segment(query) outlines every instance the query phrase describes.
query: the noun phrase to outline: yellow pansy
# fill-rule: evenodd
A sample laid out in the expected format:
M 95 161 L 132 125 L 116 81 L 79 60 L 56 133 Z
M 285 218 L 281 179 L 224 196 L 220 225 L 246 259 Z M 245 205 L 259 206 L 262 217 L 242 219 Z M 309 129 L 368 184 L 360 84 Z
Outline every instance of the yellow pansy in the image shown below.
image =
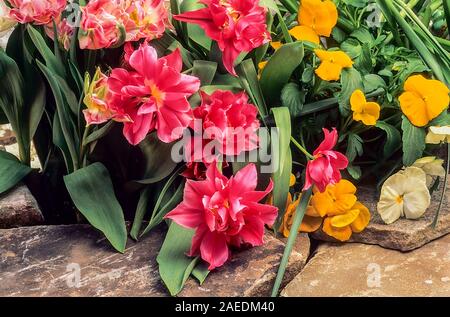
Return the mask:
M 317 214 L 312 206 L 308 206 L 308 207 L 298 231 L 301 232 L 306 232 L 308 233 L 313 232 L 319 229 L 322 223 L 322 217 L 318 214 Z M 297 208 L 301 199 L 301 195 L 297 200 L 293 201 L 290 195 L 289 195 L 286 209 L 281 226 L 280 227 L 279 232 L 283 234 L 283 236 L 288 237 L 292 226 L 294 216 Z
M 336 6 L 332 1 L 328 0 L 302 0 L 299 8 L 298 21 L 300 25 L 309 27 L 311 29 L 318 35 L 325 36 L 329 37 L 333 28 L 336 24 L 338 19 L 338 12 Z
M 366 125 L 369 126 L 375 125 L 380 116 L 380 107 L 378 103 L 374 102 L 367 102 L 364 93 L 360 90 L 355 90 L 351 96 L 350 100 L 351 108 L 353 112 L 353 119 L 356 121 L 360 121 Z
M 355 204 L 357 200 L 356 193 L 356 188 L 350 181 L 342 179 L 337 184 L 333 185 L 328 185 L 323 193 L 317 190 L 314 190 L 314 194 L 311 200 L 311 205 L 317 212 L 321 217 L 327 216 L 331 216 L 343 214 L 351 208 Z
M 298 41 L 308 41 L 313 43 L 318 44 L 320 43 L 320 39 L 316 32 L 314 30 L 307 26 L 297 26 L 289 30 L 290 35 L 296 39 Z
M 428 124 L 433 119 L 440 115 L 449 106 L 449 93 L 450 91 L 446 85 L 437 80 L 427 79 L 421 75 L 413 75 L 406 80 L 404 87 L 405 90 L 399 98 L 400 105 L 402 111 L 415 126 L 422 127 Z
M 383 220 L 386 224 L 390 224 L 394 222 L 402 216 L 405 216 L 409 219 L 416 219 L 422 216 L 430 204 L 431 199 L 429 191 L 426 184 L 426 173 L 421 169 L 417 167 L 408 167 L 391 176 L 384 182 L 381 191 L 380 199 L 377 205 L 377 210 Z
M 426 143 L 431 144 L 450 143 L 450 126 L 444 126 L 440 127 L 436 126 L 431 126 L 428 133 L 426 137 Z
M 342 51 L 328 51 L 320 49 L 315 49 L 314 51 L 315 53 L 321 61 L 321 65 L 315 71 L 318 76 L 322 79 L 327 81 L 338 80 L 340 79 L 341 72 L 343 68 L 347 68 L 352 67 L 353 63 L 351 59 L 347 54 Z
M 325 218 L 323 224 L 322 231 L 340 241 L 345 241 L 349 240 L 353 232 L 358 233 L 362 231 L 366 228 L 370 221 L 370 213 L 367 207 L 360 202 L 356 202 L 350 209 L 343 214 Z

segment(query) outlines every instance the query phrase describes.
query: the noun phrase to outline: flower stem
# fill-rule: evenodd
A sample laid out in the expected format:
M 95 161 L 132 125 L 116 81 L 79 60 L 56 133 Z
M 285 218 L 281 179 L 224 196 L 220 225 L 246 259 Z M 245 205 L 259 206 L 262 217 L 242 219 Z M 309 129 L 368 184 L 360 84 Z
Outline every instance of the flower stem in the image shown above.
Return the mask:
M 442 208 L 443 202 L 446 196 L 447 185 L 447 181 L 448 175 L 450 168 L 450 144 L 447 144 L 447 161 L 446 172 L 444 178 L 444 183 L 443 190 L 440 201 L 439 206 L 437 211 L 433 222 L 432 225 L 434 229 L 437 227 L 438 220 L 441 208 Z
M 304 154 L 305 154 L 306 157 L 311 160 L 314 160 L 314 156 L 309 153 L 300 143 L 291 136 L 291 142 Z

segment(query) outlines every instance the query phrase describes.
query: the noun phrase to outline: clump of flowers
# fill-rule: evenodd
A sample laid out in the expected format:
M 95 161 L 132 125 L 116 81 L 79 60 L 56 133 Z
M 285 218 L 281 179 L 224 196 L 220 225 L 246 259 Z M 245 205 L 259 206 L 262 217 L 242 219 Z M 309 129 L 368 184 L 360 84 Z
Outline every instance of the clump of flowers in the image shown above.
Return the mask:
M 9 13 L 11 17 L 21 24 L 29 23 L 33 23 L 37 25 L 45 25 L 51 23 L 53 19 L 58 18 L 66 6 L 66 0 L 41 0 L 37 1 L 23 0 L 8 0 L 12 7 Z
M 69 50 L 71 42 L 75 29 L 67 20 L 67 19 L 60 16 L 55 21 L 56 28 L 57 32 L 57 40 L 60 44 L 65 50 Z M 55 40 L 54 27 L 53 23 L 51 23 L 46 25 L 45 30 L 46 34 L 53 40 Z
M 234 63 L 238 56 L 243 52 L 249 52 L 258 47 L 270 41 L 271 37 L 266 24 L 266 9 L 259 5 L 259 0 L 200 0 L 207 7 L 197 10 L 188 12 L 174 16 L 176 20 L 197 24 L 204 29 L 206 33 L 212 40 L 216 41 L 223 55 L 223 63 L 228 72 L 236 76 L 237 75 L 234 69 Z
M 166 219 L 171 219 L 183 227 L 195 229 L 195 233 L 189 253 L 190 256 L 200 255 L 203 260 L 209 263 L 209 270 L 222 266 L 228 260 L 230 253 L 230 247 L 239 247 L 243 244 L 258 246 L 263 244 L 264 226 L 273 224 L 277 216 L 277 208 L 269 205 L 258 203 L 272 191 L 272 181 L 264 191 L 257 191 L 257 174 L 255 164 L 250 164 L 237 172 L 235 176 L 228 178 L 218 170 L 216 164 L 211 164 L 207 171 L 205 180 L 201 181 L 187 180 L 184 192 L 184 201 L 166 215 Z
M 137 145 L 153 130 L 157 130 L 158 138 L 162 141 L 168 143 L 180 138 L 193 119 L 192 111 L 187 98 L 199 90 L 200 81 L 197 77 L 181 74 L 182 62 L 179 49 L 169 55 L 159 58 L 154 48 L 144 43 L 126 58 L 130 69 L 120 68 L 115 68 L 106 80 L 102 74 L 97 73 L 92 83 L 87 83 L 87 92 L 85 102 L 88 108 L 84 113 L 88 124 L 97 124 L 110 119 L 124 123 L 123 133 L 130 144 Z
M 357 189 L 350 181 L 342 179 L 336 184 L 327 186 L 324 192 L 315 189 L 309 205 L 304 216 L 299 232 L 312 232 L 317 231 L 322 225 L 322 231 L 328 235 L 338 240 L 343 241 L 349 240 L 353 233 L 358 233 L 364 230 L 370 222 L 371 215 L 367 207 L 357 200 L 356 193 Z M 280 229 L 284 236 L 288 237 L 294 216 L 301 197 L 295 201 L 288 201 L 287 206 L 282 225 Z
M 416 160 L 412 166 L 420 168 L 425 172 L 426 176 L 426 183 L 428 187 L 432 186 L 433 182 L 433 180 L 437 177 L 444 177 L 446 172 L 443 166 L 444 160 L 438 158 L 434 156 L 427 156 Z
M 86 6 L 82 7 L 81 31 L 79 37 L 80 47 L 83 49 L 90 49 L 92 50 L 117 46 L 125 42 L 136 41 L 140 39 L 152 40 L 163 35 L 166 25 L 168 25 L 168 13 L 163 0 L 91 0 Z

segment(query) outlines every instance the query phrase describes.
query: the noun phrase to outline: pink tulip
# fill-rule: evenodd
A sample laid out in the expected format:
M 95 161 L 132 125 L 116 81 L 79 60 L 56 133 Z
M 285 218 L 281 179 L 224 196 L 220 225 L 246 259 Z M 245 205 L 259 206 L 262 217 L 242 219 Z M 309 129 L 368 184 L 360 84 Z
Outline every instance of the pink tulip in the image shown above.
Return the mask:
M 206 5 L 206 8 L 188 12 L 174 16 L 175 19 L 186 22 L 197 24 L 205 30 L 207 36 L 218 42 L 218 45 L 223 54 L 223 63 L 228 72 L 237 76 L 234 67 L 234 63 L 238 56 L 243 52 L 248 52 L 270 41 L 271 37 L 266 24 L 266 8 L 259 6 L 259 0 L 200 0 L 200 2 Z
M 68 23 L 66 18 L 61 19 L 61 17 L 59 17 L 55 19 L 56 29 L 57 29 L 58 39 L 57 39 L 59 43 L 65 50 L 69 50 L 71 43 L 71 41 L 75 28 Z M 53 22 L 50 23 L 45 26 L 45 31 L 48 37 L 49 36 L 52 40 L 56 40 L 54 38 L 54 29 Z
M 126 41 L 136 41 L 141 39 L 152 40 L 161 37 L 169 24 L 168 15 L 168 11 L 165 5 L 165 0 L 132 0 L 127 2 L 127 4 L 125 8 L 128 18 L 125 22 L 125 29 L 127 34 Z
M 125 32 L 123 22 L 122 20 L 125 15 L 125 12 L 120 5 L 120 0 L 91 0 L 87 5 L 81 8 L 82 15 L 79 38 L 80 49 L 88 49 L 95 50 L 110 47 L 120 42 L 121 38 L 125 41 L 123 32 Z
M 304 190 L 309 189 L 313 184 L 318 188 L 320 192 L 324 192 L 328 184 L 335 184 L 339 182 L 341 178 L 340 170 L 347 168 L 348 164 L 348 160 L 346 156 L 339 152 L 331 150 L 337 145 L 338 135 L 336 130 L 334 127 L 331 132 L 326 129 L 323 129 L 324 135 L 324 139 L 317 149 L 313 152 L 314 160 L 308 161 L 306 169 L 306 176 Z
M 178 49 L 169 55 L 158 59 L 156 49 L 144 43 L 129 56 L 128 64 L 130 69 L 119 68 L 113 69 L 108 81 L 108 86 L 110 94 L 109 107 L 120 117 L 130 117 L 130 122 L 124 122 L 124 135 L 131 144 L 135 145 L 140 143 L 148 133 L 156 129 L 160 140 L 167 143 L 171 142 L 181 137 L 184 131 L 192 121 L 193 116 L 191 108 L 187 98 L 197 92 L 200 86 L 200 80 L 193 76 L 182 74 L 182 59 Z
M 44 25 L 52 22 L 52 20 L 59 16 L 64 10 L 66 6 L 67 2 L 66 0 L 8 0 L 11 5 L 10 16 L 18 22 L 23 24 L 28 23 L 33 23 L 37 25 Z
M 218 170 L 216 164 L 210 164 L 206 174 L 206 180 L 200 181 L 187 180 L 184 192 L 184 200 L 176 208 L 166 215 L 166 218 L 171 219 L 181 226 L 196 230 L 188 256 L 195 256 L 200 254 L 202 259 L 209 263 L 209 270 L 222 266 L 228 259 L 230 255 L 230 246 L 239 247 L 244 244 L 259 246 L 263 244 L 264 226 L 273 224 L 277 216 L 277 208 L 269 205 L 259 203 L 273 188 L 272 181 L 264 191 L 256 191 L 257 181 L 257 172 L 254 164 L 249 164 L 229 179 Z

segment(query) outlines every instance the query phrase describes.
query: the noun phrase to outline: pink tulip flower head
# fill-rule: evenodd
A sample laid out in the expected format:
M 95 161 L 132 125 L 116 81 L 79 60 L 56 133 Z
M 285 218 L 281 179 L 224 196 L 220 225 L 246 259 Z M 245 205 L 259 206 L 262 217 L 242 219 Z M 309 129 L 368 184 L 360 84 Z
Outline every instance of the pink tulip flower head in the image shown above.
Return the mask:
M 248 52 L 270 41 L 271 37 L 266 24 L 266 8 L 259 6 L 259 0 L 199 0 L 207 7 L 198 10 L 187 12 L 173 17 L 180 21 L 197 24 L 205 30 L 206 35 L 218 43 L 219 48 L 222 52 L 223 56 L 223 63 L 228 72 L 236 76 L 237 75 L 234 69 L 234 63 L 238 56 L 243 52 Z
M 313 153 L 315 159 L 308 161 L 306 169 L 306 176 L 304 190 L 308 189 L 314 185 L 318 188 L 320 192 L 324 192 L 328 184 L 335 184 L 339 182 L 341 178 L 340 170 L 345 169 L 348 165 L 348 160 L 346 156 L 339 152 L 333 150 L 337 143 L 338 137 L 338 133 L 334 127 L 331 132 L 325 128 L 323 129 L 324 135 L 324 139 L 317 149 Z
M 29 23 L 33 23 L 37 25 L 44 25 L 52 22 L 52 20 L 58 17 L 64 10 L 67 4 L 66 0 L 8 0 L 12 7 L 9 13 L 11 17 L 21 24 Z
M 209 270 L 222 266 L 229 259 L 231 246 L 238 247 L 244 244 L 259 246 L 263 244 L 264 226 L 273 224 L 277 216 L 277 207 L 259 203 L 273 188 L 272 181 L 264 191 L 256 191 L 257 181 L 257 172 L 254 164 L 249 164 L 229 179 L 218 170 L 216 164 L 211 164 L 206 173 L 206 179 L 202 181 L 187 180 L 184 192 L 184 199 L 176 208 L 166 215 L 166 218 L 171 219 L 183 227 L 195 229 L 195 234 L 193 238 L 189 256 L 200 255 L 203 260 L 209 263 Z
M 200 80 L 193 76 L 182 74 L 182 59 L 178 49 L 169 55 L 159 58 L 154 48 L 144 43 L 135 52 L 126 55 L 129 69 L 119 68 L 113 69 L 108 80 L 108 86 L 111 97 L 109 102 L 111 109 L 121 117 L 128 117 L 129 121 L 124 123 L 124 135 L 130 144 L 137 145 L 145 138 L 148 133 L 156 129 L 158 137 L 161 141 L 168 143 L 180 138 L 193 119 L 192 111 L 187 98 L 197 92 L 200 86 Z

